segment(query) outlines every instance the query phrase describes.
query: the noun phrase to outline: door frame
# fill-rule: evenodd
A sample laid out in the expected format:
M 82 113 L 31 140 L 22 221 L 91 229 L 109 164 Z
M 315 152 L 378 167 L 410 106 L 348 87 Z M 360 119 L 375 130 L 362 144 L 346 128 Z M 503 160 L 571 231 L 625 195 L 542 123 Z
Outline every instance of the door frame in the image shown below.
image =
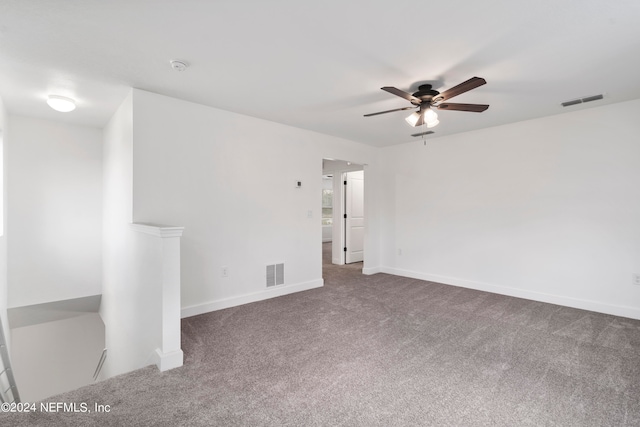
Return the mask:
M 346 262 L 346 256 L 344 249 L 346 243 L 345 238 L 345 230 L 344 215 L 346 210 L 345 201 L 345 189 L 344 182 L 347 172 L 358 171 L 362 170 L 366 189 L 366 165 L 343 161 L 336 161 L 344 163 L 344 166 L 338 169 L 330 170 L 323 170 L 321 177 L 327 174 L 333 174 L 333 204 L 332 249 L 332 264 L 337 265 L 344 265 Z M 366 243 L 363 252 L 363 256 L 366 257 Z M 366 215 L 366 198 L 365 200 L 365 217 Z M 365 231 L 367 223 L 365 219 Z M 366 230 L 365 232 L 365 242 L 366 240 Z M 325 160 L 333 160 L 331 159 L 322 159 Z
M 346 254 L 344 253 L 345 241 L 345 226 L 344 221 L 345 207 L 344 174 L 347 172 L 358 171 L 362 170 L 365 187 L 364 199 L 365 221 L 365 230 L 363 256 L 366 262 L 367 234 L 368 223 L 367 216 L 367 191 L 367 171 L 367 164 L 343 160 L 338 160 L 334 158 L 322 157 L 322 172 L 320 175 L 320 182 L 322 187 L 322 180 L 325 175 L 333 175 L 333 184 L 332 182 L 333 194 L 332 249 L 331 263 L 335 265 L 344 265 L 346 260 Z M 318 225 L 322 227 L 321 221 L 318 221 Z M 320 229 L 320 235 L 322 235 L 322 229 Z

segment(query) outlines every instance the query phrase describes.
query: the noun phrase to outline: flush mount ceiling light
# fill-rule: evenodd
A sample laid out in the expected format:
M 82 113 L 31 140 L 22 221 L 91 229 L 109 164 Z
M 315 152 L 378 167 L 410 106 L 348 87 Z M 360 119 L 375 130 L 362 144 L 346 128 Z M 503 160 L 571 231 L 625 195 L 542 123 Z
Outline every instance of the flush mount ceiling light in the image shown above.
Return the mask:
M 49 95 L 47 100 L 47 104 L 53 109 L 60 112 L 68 112 L 73 111 L 76 107 L 74 100 L 66 97 L 55 95 Z

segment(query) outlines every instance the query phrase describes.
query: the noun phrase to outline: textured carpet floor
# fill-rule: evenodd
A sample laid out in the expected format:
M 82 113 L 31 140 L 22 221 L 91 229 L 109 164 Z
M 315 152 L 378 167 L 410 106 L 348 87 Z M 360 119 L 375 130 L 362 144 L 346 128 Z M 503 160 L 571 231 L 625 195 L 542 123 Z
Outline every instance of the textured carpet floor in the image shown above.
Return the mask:
M 359 264 L 339 268 L 325 263 L 323 288 L 184 319 L 182 324 L 185 366 L 161 374 L 153 366 L 49 399 L 55 401 L 111 405 L 111 413 L 0 414 L 1 425 L 34 425 L 239 426 L 520 426 L 547 425 L 570 426 L 640 426 L 640 321 L 383 274 L 362 276 Z

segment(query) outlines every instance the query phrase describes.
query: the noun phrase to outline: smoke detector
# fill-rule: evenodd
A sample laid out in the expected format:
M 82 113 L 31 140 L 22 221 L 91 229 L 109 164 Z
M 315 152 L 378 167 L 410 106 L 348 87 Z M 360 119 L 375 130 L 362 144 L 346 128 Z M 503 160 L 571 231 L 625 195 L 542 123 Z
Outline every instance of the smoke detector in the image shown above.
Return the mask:
M 185 71 L 188 66 L 188 64 L 186 62 L 178 60 L 171 60 L 170 63 L 171 66 L 174 70 L 179 71 Z

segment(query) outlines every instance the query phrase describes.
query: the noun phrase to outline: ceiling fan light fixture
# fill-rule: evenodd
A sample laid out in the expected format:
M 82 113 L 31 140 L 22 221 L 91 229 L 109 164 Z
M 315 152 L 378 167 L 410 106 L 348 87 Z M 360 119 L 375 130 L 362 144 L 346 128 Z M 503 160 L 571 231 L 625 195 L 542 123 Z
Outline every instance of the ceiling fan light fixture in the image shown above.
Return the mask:
M 426 122 L 427 128 L 432 128 L 438 125 L 439 124 L 439 120 L 437 118 L 434 120 L 429 122 L 429 121 Z
M 414 112 L 405 119 L 408 124 L 414 127 L 415 127 L 421 117 L 421 114 L 418 112 Z
M 425 111 L 424 115 L 425 123 L 426 121 L 428 125 L 430 122 L 437 121 L 438 117 L 437 113 L 436 113 L 430 108 L 429 108 Z
M 76 107 L 75 100 L 66 97 L 55 95 L 49 95 L 47 99 L 47 104 L 53 109 L 60 112 L 68 112 L 73 111 Z
M 429 108 L 425 111 L 424 116 L 424 120 L 427 126 L 427 128 L 431 128 L 437 126 L 439 123 L 438 117 L 437 113 L 430 108 Z

